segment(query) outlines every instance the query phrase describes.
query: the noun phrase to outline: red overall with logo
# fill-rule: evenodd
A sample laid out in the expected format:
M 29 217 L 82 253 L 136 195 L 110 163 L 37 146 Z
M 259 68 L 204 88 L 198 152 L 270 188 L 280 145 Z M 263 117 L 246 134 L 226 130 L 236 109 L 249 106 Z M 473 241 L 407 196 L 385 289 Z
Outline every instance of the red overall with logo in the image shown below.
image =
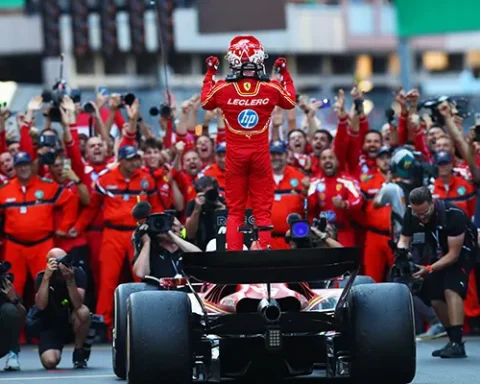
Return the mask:
M 203 108 L 207 110 L 221 108 L 225 122 L 227 151 L 225 173 L 225 194 L 228 208 L 227 237 L 228 250 L 243 250 L 243 234 L 238 232 L 238 227 L 243 224 L 247 200 L 250 195 L 255 221 L 258 226 L 266 226 L 271 225 L 271 214 L 274 191 L 268 143 L 268 129 L 270 125 L 272 111 L 277 105 L 283 109 L 291 109 L 295 107 L 295 90 L 291 76 L 287 72 L 284 76 L 285 89 L 278 81 L 262 81 L 250 78 L 242 79 L 236 82 L 219 81 L 215 84 L 206 76 L 202 90 L 201 100 Z M 271 236 L 269 231 L 259 233 L 260 245 L 264 248 L 270 244 Z

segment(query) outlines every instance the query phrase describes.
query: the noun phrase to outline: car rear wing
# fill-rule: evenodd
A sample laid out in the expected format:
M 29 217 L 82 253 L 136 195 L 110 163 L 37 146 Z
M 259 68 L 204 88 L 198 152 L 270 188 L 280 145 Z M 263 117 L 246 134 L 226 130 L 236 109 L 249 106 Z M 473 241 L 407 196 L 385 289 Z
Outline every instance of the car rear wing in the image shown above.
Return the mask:
M 217 284 L 281 283 L 318 281 L 330 279 L 347 273 L 357 271 L 360 264 L 360 248 L 316 248 L 311 249 L 244 251 L 189 253 L 183 255 L 181 265 L 186 276 L 205 282 Z

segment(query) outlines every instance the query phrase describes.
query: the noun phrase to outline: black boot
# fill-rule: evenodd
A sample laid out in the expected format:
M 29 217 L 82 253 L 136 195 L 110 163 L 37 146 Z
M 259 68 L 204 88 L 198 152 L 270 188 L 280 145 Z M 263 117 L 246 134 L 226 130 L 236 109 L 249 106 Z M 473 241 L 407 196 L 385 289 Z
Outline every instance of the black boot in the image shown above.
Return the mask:
M 467 356 L 465 351 L 464 342 L 460 342 L 462 343 L 449 343 L 449 346 L 442 351 L 441 350 L 440 357 L 443 358 L 466 358 Z
M 87 362 L 83 348 L 79 349 L 74 349 L 72 358 L 73 360 L 74 369 L 78 369 L 87 368 Z
M 449 341 L 445 346 L 439 349 L 433 351 L 432 354 L 433 357 L 440 357 L 443 351 L 449 349 L 452 342 Z

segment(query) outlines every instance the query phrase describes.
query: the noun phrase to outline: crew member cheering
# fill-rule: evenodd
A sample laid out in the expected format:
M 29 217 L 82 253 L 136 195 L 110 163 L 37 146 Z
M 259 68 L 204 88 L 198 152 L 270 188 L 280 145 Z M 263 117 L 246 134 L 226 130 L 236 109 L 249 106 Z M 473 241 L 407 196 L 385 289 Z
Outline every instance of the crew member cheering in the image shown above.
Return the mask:
M 226 142 L 229 153 L 226 157 L 225 192 L 229 212 L 227 226 L 227 242 L 229 250 L 243 250 L 243 234 L 237 230 L 244 223 L 247 200 L 250 194 L 255 221 L 258 226 L 270 226 L 274 190 L 268 145 L 268 131 L 273 110 L 277 105 L 284 109 L 293 109 L 295 105 L 295 88 L 284 58 L 277 59 L 274 65 L 284 84 L 269 79 L 265 72 L 264 61 L 265 55 L 263 45 L 254 36 L 237 36 L 231 41 L 227 56 L 231 71 L 226 80 L 214 82 L 219 62 L 218 58 L 210 56 L 207 60 L 207 72 L 204 79 L 201 98 L 203 108 L 210 111 L 219 108 L 223 111 L 226 128 Z M 259 235 L 260 246 L 265 249 L 270 245 L 271 233 L 263 230 Z
M 361 196 L 359 186 L 355 179 L 343 174 L 339 174 L 337 170 L 338 166 L 338 161 L 332 149 L 325 149 L 320 156 L 320 167 L 323 173 L 324 177 L 316 179 L 312 179 L 308 191 L 308 204 L 310 216 L 316 217 L 322 211 L 326 217 L 328 222 L 335 225 L 338 231 L 338 241 L 343 245 L 347 247 L 355 246 L 355 231 L 351 224 L 351 216 L 358 213 L 361 209 L 363 200 Z

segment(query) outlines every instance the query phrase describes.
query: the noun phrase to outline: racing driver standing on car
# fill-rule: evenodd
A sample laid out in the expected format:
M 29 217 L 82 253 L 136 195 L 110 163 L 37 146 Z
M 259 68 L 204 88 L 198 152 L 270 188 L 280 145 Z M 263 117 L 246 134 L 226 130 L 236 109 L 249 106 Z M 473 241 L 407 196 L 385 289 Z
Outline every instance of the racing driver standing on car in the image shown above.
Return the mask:
M 226 128 L 226 143 L 228 150 L 226 157 L 225 178 L 225 194 L 228 210 L 227 233 L 226 233 L 228 249 L 234 251 L 243 250 L 243 234 L 237 230 L 244 223 L 246 203 L 249 196 L 251 202 L 256 225 L 260 227 L 270 226 L 274 191 L 269 150 L 269 129 L 272 112 L 277 105 L 283 109 L 293 109 L 295 105 L 295 90 L 291 76 L 287 69 L 287 64 L 285 58 L 278 58 L 273 65 L 282 82 L 271 80 L 265 71 L 264 62 L 266 56 L 262 44 L 252 36 L 237 36 L 231 41 L 226 58 L 228 60 L 231 72 L 225 79 L 215 82 L 215 77 L 219 63 L 218 57 L 207 58 L 207 72 L 204 78 L 201 96 L 202 107 L 206 110 L 222 109 Z M 265 249 L 270 246 L 271 235 L 270 231 L 261 231 L 259 235 L 260 248 Z

